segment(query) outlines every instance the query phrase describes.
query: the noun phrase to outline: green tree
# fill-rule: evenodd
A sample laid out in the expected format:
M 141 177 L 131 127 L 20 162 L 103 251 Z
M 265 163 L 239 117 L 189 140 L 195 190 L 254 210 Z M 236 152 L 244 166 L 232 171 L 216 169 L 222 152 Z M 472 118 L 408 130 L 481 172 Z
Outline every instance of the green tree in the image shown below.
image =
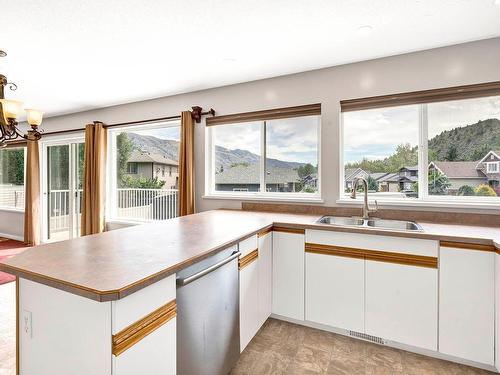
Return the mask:
M 418 147 L 407 143 L 405 144 L 401 144 L 397 146 L 393 154 L 383 159 L 375 160 L 369 160 L 365 158 L 361 161 L 346 164 L 345 168 L 360 168 L 368 172 L 388 172 L 393 173 L 398 171 L 402 166 L 412 166 L 418 164 Z
M 472 186 L 468 185 L 462 185 L 458 190 L 458 195 L 461 196 L 474 196 L 475 194 L 474 188 Z
M 152 179 L 143 177 L 134 177 L 126 175 L 122 180 L 122 187 L 127 188 L 151 189 L 159 189 L 163 188 L 166 182 L 160 180 L 156 177 Z
M 297 172 L 298 174 L 300 179 L 304 179 L 306 177 L 311 175 L 315 173 L 316 171 L 315 167 L 313 165 L 309 163 L 306 164 L 299 167 L 298 166 Z
M 130 187 L 125 182 L 125 176 L 127 169 L 127 163 L 134 149 L 134 146 L 132 142 L 128 137 L 127 133 L 123 132 L 117 136 L 117 180 L 121 187 Z M 129 179 L 126 180 L 130 183 Z
M 13 149 L 5 149 L 0 151 L 1 168 L 3 172 L 2 177 L 2 183 L 5 183 L 17 185 L 24 185 L 24 150 L 21 148 L 15 148 Z
M 367 181 L 368 185 L 368 189 L 369 191 L 373 191 L 377 192 L 378 190 L 378 184 L 374 178 L 370 176 L 368 176 Z
M 451 145 L 448 149 L 445 159 L 447 161 L 456 161 L 458 157 L 458 153 L 457 149 L 455 145 Z
M 446 195 L 447 190 L 451 185 L 451 184 L 447 176 L 434 169 L 430 169 L 428 175 L 428 193 L 432 195 Z
M 481 184 L 483 185 L 479 185 L 476 189 L 475 192 L 477 196 L 489 196 L 496 197 L 497 195 L 493 188 L 486 184 Z

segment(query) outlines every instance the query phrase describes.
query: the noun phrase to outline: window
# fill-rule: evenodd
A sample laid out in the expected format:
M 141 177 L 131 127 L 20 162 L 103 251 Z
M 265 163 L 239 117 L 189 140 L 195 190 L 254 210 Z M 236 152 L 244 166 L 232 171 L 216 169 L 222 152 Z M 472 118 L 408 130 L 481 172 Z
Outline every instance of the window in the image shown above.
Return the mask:
M 25 147 L 19 147 L 17 148 L 12 148 L 0 149 L 0 208 L 20 209 L 24 209 L 24 197 L 25 191 L 24 187 L 25 169 Z
M 137 222 L 144 222 L 169 219 L 177 216 L 177 206 L 178 192 L 177 188 L 178 172 L 166 174 L 166 169 L 177 171 L 179 156 L 179 148 L 180 130 L 179 121 L 158 123 L 153 125 L 137 125 L 110 130 L 109 135 L 110 144 L 108 157 L 111 180 L 108 185 L 108 216 L 113 220 L 119 220 Z
M 446 88 L 444 97 L 430 90 L 421 95 L 410 98 L 414 93 L 346 101 L 342 104 L 343 164 L 341 199 L 346 199 L 356 177 L 366 177 L 369 187 L 369 195 L 379 200 L 434 202 L 500 203 L 496 199 L 500 194 L 499 186 L 500 120 L 500 97 L 489 89 L 486 96 L 479 96 L 476 92 L 471 95 L 468 86 L 454 90 Z M 389 106 L 391 99 L 395 105 Z M 412 100 L 420 104 L 411 104 Z M 474 90 L 479 88 L 474 84 Z
M 486 163 L 487 167 L 487 173 L 498 173 L 499 169 L 499 163 L 497 162 L 488 162 L 490 163 Z
M 271 111 L 264 111 L 266 116 L 260 116 L 260 112 L 250 114 L 232 115 L 234 122 L 228 120 L 221 124 L 216 123 L 211 126 L 207 120 L 207 195 L 226 196 L 267 197 L 271 199 L 288 198 L 319 199 L 319 150 L 320 108 L 318 104 L 313 114 L 307 112 L 302 116 L 298 113 L 294 113 L 287 117 L 285 113 L 275 117 Z M 259 120 L 242 122 L 245 116 Z
M 127 174 L 137 174 L 138 172 L 138 163 L 134 162 L 128 162 L 127 165 Z

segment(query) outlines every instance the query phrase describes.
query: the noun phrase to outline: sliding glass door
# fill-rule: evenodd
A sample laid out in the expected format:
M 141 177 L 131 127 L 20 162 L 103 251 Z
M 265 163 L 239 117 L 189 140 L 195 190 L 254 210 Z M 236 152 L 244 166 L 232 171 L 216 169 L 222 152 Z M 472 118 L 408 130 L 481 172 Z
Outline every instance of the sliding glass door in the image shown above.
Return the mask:
M 64 240 L 80 236 L 82 195 L 84 144 L 81 138 L 45 142 L 43 146 L 43 173 L 42 180 L 44 192 L 43 196 L 44 202 L 44 241 L 50 242 Z

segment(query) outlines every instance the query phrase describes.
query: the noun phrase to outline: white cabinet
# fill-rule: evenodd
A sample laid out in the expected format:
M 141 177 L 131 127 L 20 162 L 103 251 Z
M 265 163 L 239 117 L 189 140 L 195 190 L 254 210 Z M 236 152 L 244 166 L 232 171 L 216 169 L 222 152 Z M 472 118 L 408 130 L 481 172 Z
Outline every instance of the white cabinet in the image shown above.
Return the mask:
M 306 320 L 331 326 L 360 332 L 364 332 L 364 259 L 360 259 L 312 253 L 306 253 L 306 257 L 305 316 Z
M 304 234 L 278 231 L 273 231 L 273 293 L 272 313 L 297 320 L 304 320 Z
M 150 334 L 116 357 L 114 357 L 113 366 L 113 375 L 159 374 L 172 375 L 176 375 L 176 318 L 173 318 Z
M 485 251 L 445 247 L 440 248 L 440 284 L 439 291 L 440 295 L 439 332 L 439 351 L 443 353 L 485 364 L 494 364 L 494 335 L 495 331 L 494 314 L 494 271 L 495 253 L 491 251 Z
M 239 249 L 242 254 L 240 257 L 240 270 L 239 274 L 240 282 L 239 286 L 240 290 L 240 349 L 242 352 L 255 335 L 260 327 L 261 319 L 261 312 L 259 302 L 259 293 L 260 255 L 257 247 L 258 243 L 256 235 L 247 240 L 243 241 L 239 244 Z
M 366 260 L 366 301 L 365 332 L 370 335 L 376 336 L 401 343 L 431 350 L 437 350 L 438 292 L 438 272 L 437 268 L 432 268 Z
M 272 308 L 272 235 L 273 237 L 272 231 L 258 236 L 258 240 L 259 256 L 258 255 L 259 271 L 259 321 L 261 326 L 266 321 L 271 314 Z
M 497 249 L 497 252 L 494 257 L 495 257 L 495 307 L 496 305 L 495 312 L 495 326 L 496 330 L 495 335 L 495 348 L 496 368 L 500 373 L 500 255 Z
M 176 318 L 174 317 L 135 343 L 123 352 L 112 357 L 113 375 L 129 375 L 141 373 L 148 374 L 155 374 L 176 375 Z M 122 299 L 112 302 L 111 306 L 112 314 L 112 332 L 114 336 L 131 325 L 136 325 L 144 318 L 165 305 L 172 304 L 176 297 L 176 278 L 174 274 Z

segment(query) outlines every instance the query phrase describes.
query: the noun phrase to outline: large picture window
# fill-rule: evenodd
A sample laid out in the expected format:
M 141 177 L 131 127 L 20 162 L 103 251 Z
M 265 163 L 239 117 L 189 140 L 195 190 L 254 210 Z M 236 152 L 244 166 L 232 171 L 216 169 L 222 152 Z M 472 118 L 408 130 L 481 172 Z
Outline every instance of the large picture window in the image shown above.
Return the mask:
M 179 156 L 180 124 L 176 121 L 160 123 L 152 125 L 136 125 L 118 129 L 114 129 L 109 132 L 109 152 L 108 156 L 110 173 L 111 178 L 108 185 L 108 213 L 111 220 L 115 220 L 135 222 L 145 222 L 169 219 L 177 216 L 178 188 L 179 170 L 178 172 Z
M 246 197 L 267 197 L 272 199 L 289 198 L 318 199 L 320 195 L 319 173 L 319 158 L 320 110 L 319 105 L 313 114 L 310 110 L 304 113 L 297 112 L 288 117 L 284 114 L 277 116 L 270 111 L 263 115 L 255 114 L 234 115 L 234 123 L 229 118 L 222 123 L 207 127 L 207 195 Z M 259 119 L 251 121 L 240 121 L 246 116 Z
M 342 153 L 343 165 L 341 179 L 342 199 L 347 199 L 353 183 L 357 177 L 364 177 L 368 183 L 370 196 L 379 200 L 480 203 L 489 202 L 495 204 L 500 203 L 500 172 L 498 168 L 500 161 L 500 95 L 475 96 L 460 99 L 459 95 L 440 98 L 438 94 L 434 99 L 417 98 L 418 104 L 407 104 L 410 100 L 405 100 L 392 106 L 380 100 L 381 107 L 376 109 L 377 98 L 353 103 L 362 107 L 358 109 L 348 105 L 343 108 L 342 119 L 343 149 Z
M 13 148 L 0 149 L 0 208 L 19 209 L 24 209 L 25 200 L 24 197 L 25 191 L 24 187 L 25 173 L 25 147 L 17 147 Z

